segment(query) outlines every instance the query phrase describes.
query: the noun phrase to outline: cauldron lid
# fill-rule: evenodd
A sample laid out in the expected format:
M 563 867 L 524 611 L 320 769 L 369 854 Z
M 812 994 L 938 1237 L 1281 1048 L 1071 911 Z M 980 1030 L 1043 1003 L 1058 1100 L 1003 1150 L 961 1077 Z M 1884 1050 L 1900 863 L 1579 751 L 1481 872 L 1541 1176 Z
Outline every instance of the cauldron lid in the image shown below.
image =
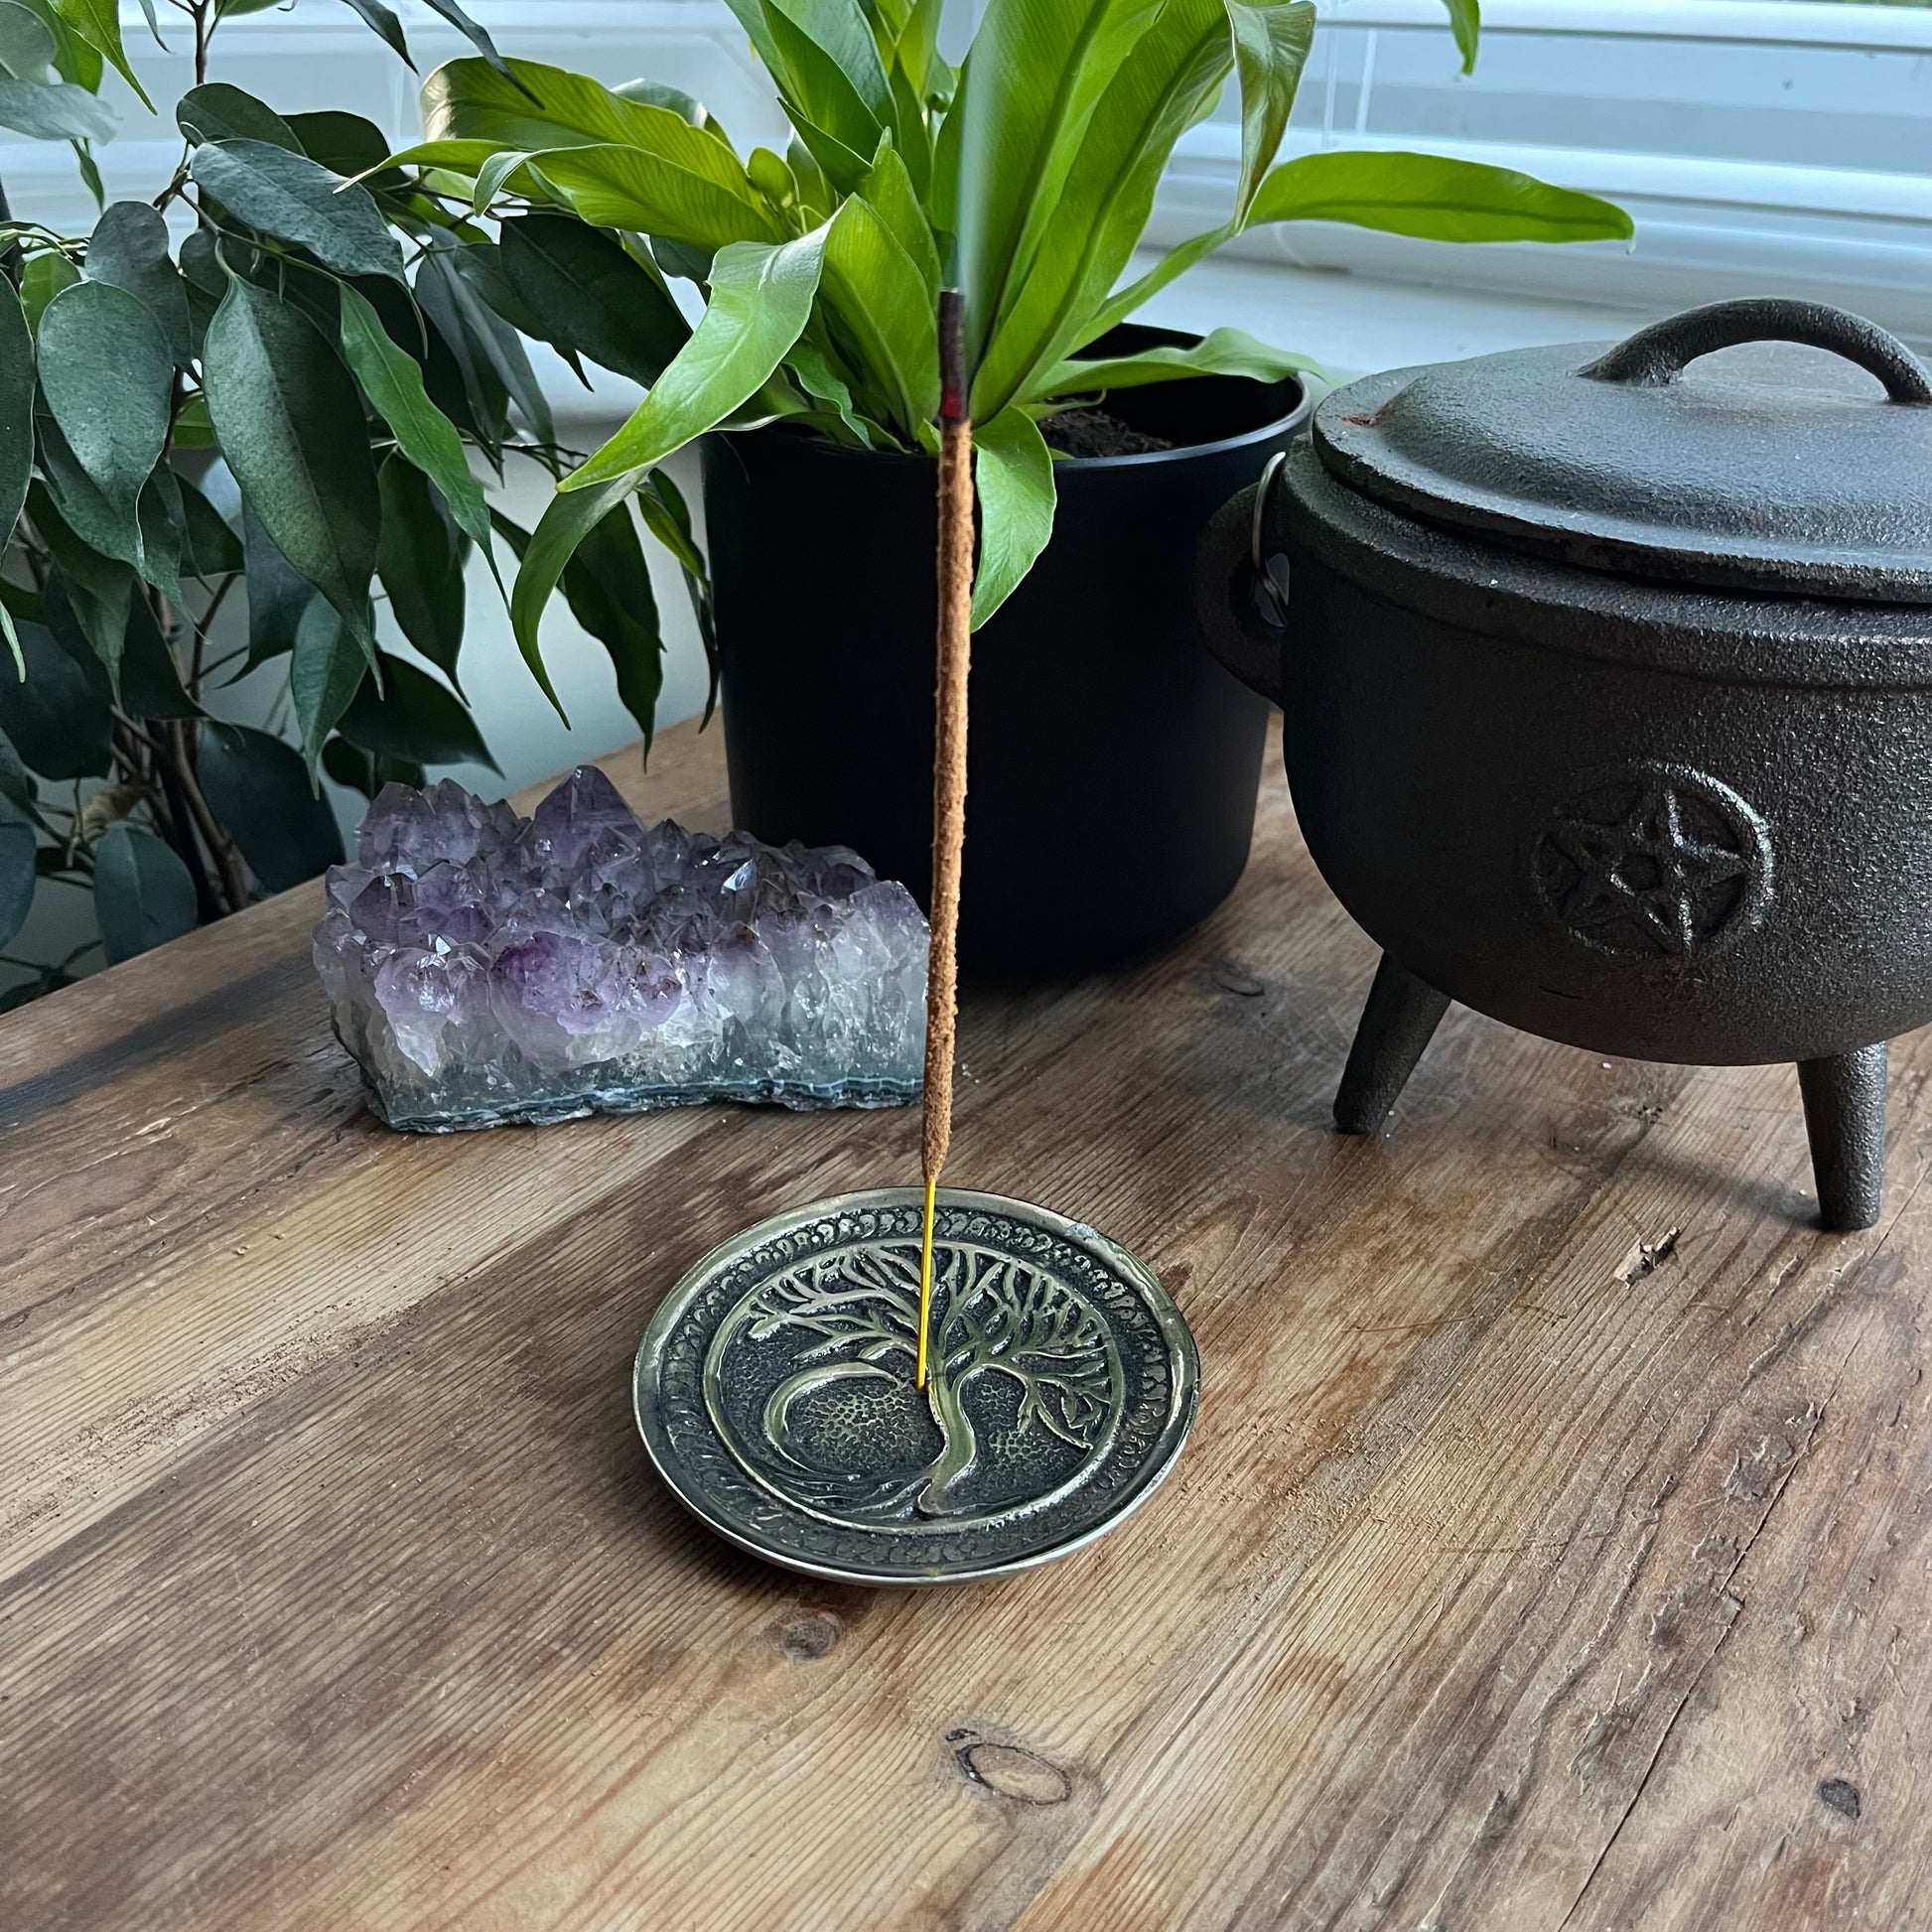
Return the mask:
M 1329 395 L 1315 412 L 1312 435 L 1326 469 L 1356 488 L 1420 518 L 1586 567 L 1733 589 L 1868 601 L 1932 604 L 1932 379 L 1908 348 L 1875 325 L 1825 305 L 1754 299 L 1691 310 L 1608 348 L 1599 344 L 1525 349 L 1374 375 Z M 1850 368 L 1783 347 L 1686 371 L 1697 357 L 1745 343 L 1796 343 L 1834 351 L 1878 379 L 1882 392 Z

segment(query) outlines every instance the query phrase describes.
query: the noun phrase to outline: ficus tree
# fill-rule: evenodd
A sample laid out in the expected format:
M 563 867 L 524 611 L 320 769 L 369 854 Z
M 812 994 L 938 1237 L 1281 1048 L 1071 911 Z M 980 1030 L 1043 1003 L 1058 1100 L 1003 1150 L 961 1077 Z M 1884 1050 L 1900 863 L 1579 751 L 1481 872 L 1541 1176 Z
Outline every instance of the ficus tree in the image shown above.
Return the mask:
M 957 71 L 938 53 L 939 0 L 729 0 L 779 95 L 793 135 L 784 155 L 759 146 L 742 156 L 718 122 L 686 96 L 644 82 L 615 89 L 558 69 L 463 59 L 434 73 L 424 88 L 425 143 L 389 159 L 427 185 L 461 181 L 478 209 L 516 219 L 541 209 L 568 213 L 701 294 L 702 318 L 623 429 L 561 483 L 522 561 L 511 605 L 520 645 L 541 679 L 536 619 L 579 546 L 679 448 L 713 428 L 780 423 L 849 447 L 930 451 L 938 390 L 934 297 L 943 282 L 963 289 L 982 518 L 974 619 L 983 622 L 1020 582 L 1051 534 L 1054 464 L 1038 423 L 1072 403 L 1135 385 L 1229 373 L 1273 379 L 1310 363 L 1228 328 L 1192 346 L 1111 356 L 1101 340 L 1159 290 L 1231 237 L 1262 223 L 1321 218 L 1449 241 L 1563 241 L 1627 236 L 1629 219 L 1610 204 L 1507 170 L 1410 152 L 1324 152 L 1277 160 L 1315 27 L 1311 0 L 992 0 Z M 1229 217 L 1122 285 L 1176 140 L 1214 109 L 1231 72 L 1241 93 L 1242 165 Z M 1465 66 L 1476 47 L 1476 0 L 1449 0 Z
M 490 506 L 480 480 L 519 455 L 561 477 L 582 459 L 560 444 L 518 331 L 534 317 L 578 354 L 650 384 L 690 335 L 647 256 L 574 219 L 532 207 L 481 227 L 469 189 L 385 165 L 389 138 L 350 111 L 282 114 L 210 73 L 222 22 L 272 0 L 167 0 L 194 52 L 194 84 L 173 107 L 181 158 L 149 199 L 105 202 L 93 150 L 115 127 L 97 92 L 111 68 L 154 109 L 126 53 L 114 0 L 0 0 L 0 125 L 71 144 L 102 208 L 90 234 L 63 234 L 13 209 L 0 227 L 0 949 L 13 941 L 39 892 L 90 894 L 98 935 L 61 961 L 6 960 L 29 973 L 5 1005 L 63 983 L 95 947 L 114 961 L 316 873 L 342 853 L 318 772 L 369 794 L 391 776 L 420 781 L 425 763 L 490 759 L 462 694 L 466 562 L 479 550 L 503 577 L 529 537 Z M 578 546 L 560 584 L 574 616 L 610 651 L 621 700 L 649 733 L 661 671 L 657 615 L 632 507 Z M 686 566 L 702 614 L 706 591 L 684 504 L 660 473 L 635 504 Z M 535 108 L 488 38 L 452 0 L 428 0 L 511 97 Z M 264 729 L 216 722 L 216 692 L 246 676 Z M 410 51 L 397 15 L 380 0 L 345 0 L 405 61 Z M 413 657 L 381 647 L 375 613 L 384 603 Z

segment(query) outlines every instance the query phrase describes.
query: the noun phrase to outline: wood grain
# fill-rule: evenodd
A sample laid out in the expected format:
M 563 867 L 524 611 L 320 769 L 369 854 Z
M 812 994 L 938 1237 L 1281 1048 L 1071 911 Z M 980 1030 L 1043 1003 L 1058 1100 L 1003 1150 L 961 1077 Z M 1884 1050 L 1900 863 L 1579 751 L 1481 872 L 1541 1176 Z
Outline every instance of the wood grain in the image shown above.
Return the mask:
M 712 1110 L 435 1140 L 391 1136 L 363 1112 L 305 961 L 314 893 L 291 895 L 0 1022 L 0 1927 L 826 1932 L 846 1928 L 1720 1928 L 1918 1923 L 1932 1870 L 1922 1733 L 1932 1693 L 1932 1459 L 1921 1314 L 1932 1252 L 1926 1039 L 1896 1048 L 1887 1218 L 1864 1235 L 1817 1233 L 1792 1074 L 1609 1064 L 1454 1013 L 1383 1141 L 1333 1136 L 1325 1110 L 1373 955 L 1313 877 L 1271 762 L 1253 865 L 1230 904 L 1181 945 L 1121 974 L 1022 991 L 966 987 L 952 1178 L 1077 1211 L 1147 1257 L 1183 1305 L 1203 1354 L 1202 1418 L 1172 1484 L 1115 1535 L 1064 1563 L 997 1585 L 907 1596 L 810 1585 L 734 1555 L 687 1519 L 647 1471 L 627 1414 L 627 1359 L 664 1289 L 720 1236 L 787 1203 L 917 1173 L 917 1117 Z M 613 770 L 646 809 L 722 823 L 719 745 L 680 730 Z

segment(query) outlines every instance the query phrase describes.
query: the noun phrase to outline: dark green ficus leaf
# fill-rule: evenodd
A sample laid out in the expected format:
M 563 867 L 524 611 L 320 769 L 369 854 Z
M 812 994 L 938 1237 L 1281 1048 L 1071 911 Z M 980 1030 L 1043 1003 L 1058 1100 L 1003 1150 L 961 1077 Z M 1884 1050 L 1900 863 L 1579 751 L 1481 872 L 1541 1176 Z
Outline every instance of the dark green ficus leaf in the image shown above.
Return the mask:
M 426 772 L 420 764 L 368 753 L 338 735 L 329 741 L 322 755 L 322 767 L 331 778 L 372 800 L 384 784 L 398 782 L 421 788 L 426 783 Z
M 319 594 L 291 565 L 276 547 L 253 512 L 244 503 L 242 540 L 249 621 L 249 652 L 244 672 L 294 648 L 301 620 Z
M 0 731 L 0 798 L 8 799 L 24 810 L 32 806 L 37 796 L 36 786 L 10 740 Z
M 492 69 L 532 99 L 536 98 L 529 87 L 511 69 L 497 51 L 490 36 L 453 0 L 424 0 L 430 8 L 466 36 Z M 355 5 L 357 0 L 349 0 L 349 4 Z
M 393 9 L 379 0 L 345 0 L 345 4 L 388 44 L 404 63 L 414 70 L 415 65 L 409 51 L 401 23 Z
M 204 382 L 220 446 L 249 505 L 274 543 L 298 573 L 323 594 L 373 662 L 374 644 L 368 598 L 379 543 L 380 511 L 366 422 L 352 379 L 325 340 L 300 313 L 249 283 L 234 281 L 208 331 Z
M 191 143 L 200 144 L 239 139 L 266 142 L 299 154 L 302 145 L 287 122 L 264 103 L 239 88 L 224 82 L 211 82 L 190 89 L 177 104 L 177 122 L 183 134 Z
M 200 706 L 186 694 L 176 660 L 158 625 L 148 599 L 139 595 L 131 601 L 125 647 L 119 663 L 119 698 L 128 714 L 141 719 L 193 718 L 203 715 Z
M 56 568 L 44 598 L 48 622 L 59 632 L 69 620 L 77 636 L 103 667 L 111 684 L 124 643 L 128 611 L 137 580 L 128 564 L 96 552 L 68 523 L 46 484 L 37 481 L 30 488 L 26 509 Z M 73 636 L 63 635 L 63 641 L 73 649 Z M 57 620 L 56 604 L 67 616 Z
M 359 177 L 378 167 L 391 151 L 386 137 L 373 122 L 359 115 L 340 110 L 323 110 L 289 115 L 286 122 L 309 158 L 343 177 Z M 398 170 L 390 175 L 392 182 L 404 179 Z
M 129 201 L 113 203 L 100 216 L 88 241 L 84 270 L 87 279 L 119 287 L 139 300 L 158 324 L 178 365 L 186 368 L 194 356 L 187 292 L 171 255 L 166 219 L 148 203 Z
M 707 659 L 709 682 L 703 723 L 708 725 L 718 700 L 720 667 L 711 586 L 705 560 L 697 547 L 689 507 L 669 473 L 660 469 L 652 473 L 636 499 L 647 529 L 677 560 Z
M 465 426 L 492 454 L 511 431 L 506 409 L 509 393 L 484 343 L 472 323 L 473 293 L 445 260 L 445 250 L 429 254 L 418 270 L 414 291 L 419 307 L 460 380 L 465 407 L 461 415 L 446 396 L 439 395 L 436 385 L 437 359 L 433 352 L 425 370 L 426 387 L 448 415 Z
M 322 597 L 312 599 L 297 627 L 290 669 L 290 691 L 305 757 L 313 770 L 323 745 L 368 673 L 369 659 L 337 614 Z
M 210 809 L 235 840 L 261 887 L 273 894 L 310 880 L 344 857 L 340 827 L 329 801 L 317 794 L 301 756 L 282 740 L 264 732 L 234 725 L 208 724 L 201 733 L 198 776 Z
M 28 670 L 25 682 L 16 681 L 10 670 L 0 675 L 0 726 L 28 767 L 47 779 L 61 780 L 102 775 L 108 771 L 111 723 L 104 673 L 94 664 L 93 674 L 64 648 L 46 625 L 18 621 L 16 627 Z
M 555 441 L 555 432 L 548 404 L 516 332 L 495 315 L 470 277 L 472 249 L 462 245 L 435 248 L 418 270 L 417 294 L 427 310 L 431 306 L 424 284 L 444 294 L 448 319 L 432 310 L 432 317 L 453 341 L 460 334 L 474 355 L 486 366 L 497 385 L 513 400 L 540 441 Z
M 210 230 L 199 229 L 185 237 L 179 252 L 179 268 L 190 313 L 191 346 L 199 359 L 204 349 L 207 330 L 226 291 L 227 278 L 220 265 L 216 238 Z
M 135 532 L 136 557 L 141 549 L 135 509 L 143 486 L 158 463 L 167 439 L 174 360 L 160 324 L 138 298 L 106 282 L 82 281 L 55 296 L 42 317 L 39 334 L 39 369 L 42 392 L 73 456 L 110 510 Z
M 392 454 L 379 473 L 383 520 L 378 572 L 398 623 L 410 643 L 461 688 L 456 669 L 465 623 L 464 546 L 458 529 L 434 484 L 412 464 Z
M 111 110 L 86 89 L 68 83 L 46 83 L 0 75 L 0 125 L 40 140 L 111 140 L 118 126 Z
M 263 141 L 236 139 L 205 144 L 196 150 L 190 169 L 195 182 L 239 220 L 271 237 L 305 247 L 318 261 L 342 274 L 402 276 L 402 254 L 370 193 L 360 186 L 345 186 L 341 177 L 303 155 Z
M 185 537 L 182 568 L 187 573 L 208 582 L 244 568 L 245 559 L 241 540 L 200 488 L 184 478 L 177 478 L 184 511 Z
M 412 760 L 425 765 L 472 761 L 498 769 L 467 710 L 452 693 L 426 673 L 402 659 L 383 653 L 379 659 L 384 691 L 378 697 L 373 678 L 365 678 L 340 722 L 343 735 L 371 754 Z
M 488 554 L 489 524 L 482 489 L 471 473 L 462 439 L 454 425 L 427 397 L 420 364 L 391 340 L 374 308 L 353 288 L 345 286 L 341 293 L 342 340 L 346 360 L 412 465 L 433 479 L 463 529 Z
M 0 274 L 0 531 L 12 532 L 26 499 L 34 459 L 35 345 L 13 283 Z M 6 675 L 6 666 L 0 661 L 0 676 Z
M 57 44 L 53 28 L 35 11 L 16 0 L 0 0 L 0 69 L 19 80 L 38 81 L 56 62 Z
M 180 858 L 159 836 L 124 819 L 108 828 L 94 846 L 93 898 L 105 956 L 110 965 L 129 959 L 194 929 L 198 922 L 196 893 L 192 878 Z
M 500 228 L 501 265 L 535 326 L 530 332 L 562 348 L 575 348 L 606 367 L 648 387 L 690 338 L 691 329 L 664 288 L 615 240 L 600 230 L 565 216 L 535 214 L 504 219 Z
M 5 796 L 0 794 L 0 946 L 10 941 L 25 922 L 32 905 L 37 880 L 36 862 L 38 843 L 34 826 L 24 811 Z
M 30 329 L 37 332 L 42 315 L 55 296 L 80 279 L 79 272 L 64 254 L 48 252 L 35 255 L 25 264 L 20 281 L 20 300 Z
M 662 639 L 654 596 L 636 526 L 625 504 L 621 503 L 583 538 L 562 574 L 561 585 L 568 606 L 580 624 L 606 648 L 615 670 L 620 699 L 643 732 L 647 753 L 654 730 L 654 713 L 662 682 Z

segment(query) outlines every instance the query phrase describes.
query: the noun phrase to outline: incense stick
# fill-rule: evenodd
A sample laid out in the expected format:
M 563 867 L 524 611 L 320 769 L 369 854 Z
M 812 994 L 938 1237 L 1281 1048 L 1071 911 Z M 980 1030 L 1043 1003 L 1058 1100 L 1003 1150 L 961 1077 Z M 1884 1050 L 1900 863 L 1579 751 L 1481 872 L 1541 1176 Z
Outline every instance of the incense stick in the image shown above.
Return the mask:
M 932 1258 L 936 1188 L 950 1144 L 956 1018 L 956 938 L 963 844 L 974 533 L 974 491 L 972 438 L 965 379 L 960 294 L 948 289 L 938 296 L 938 333 L 941 385 L 938 483 L 938 599 L 932 876 L 921 1151 L 924 1197 L 916 1386 L 925 1387 L 932 1291 Z

